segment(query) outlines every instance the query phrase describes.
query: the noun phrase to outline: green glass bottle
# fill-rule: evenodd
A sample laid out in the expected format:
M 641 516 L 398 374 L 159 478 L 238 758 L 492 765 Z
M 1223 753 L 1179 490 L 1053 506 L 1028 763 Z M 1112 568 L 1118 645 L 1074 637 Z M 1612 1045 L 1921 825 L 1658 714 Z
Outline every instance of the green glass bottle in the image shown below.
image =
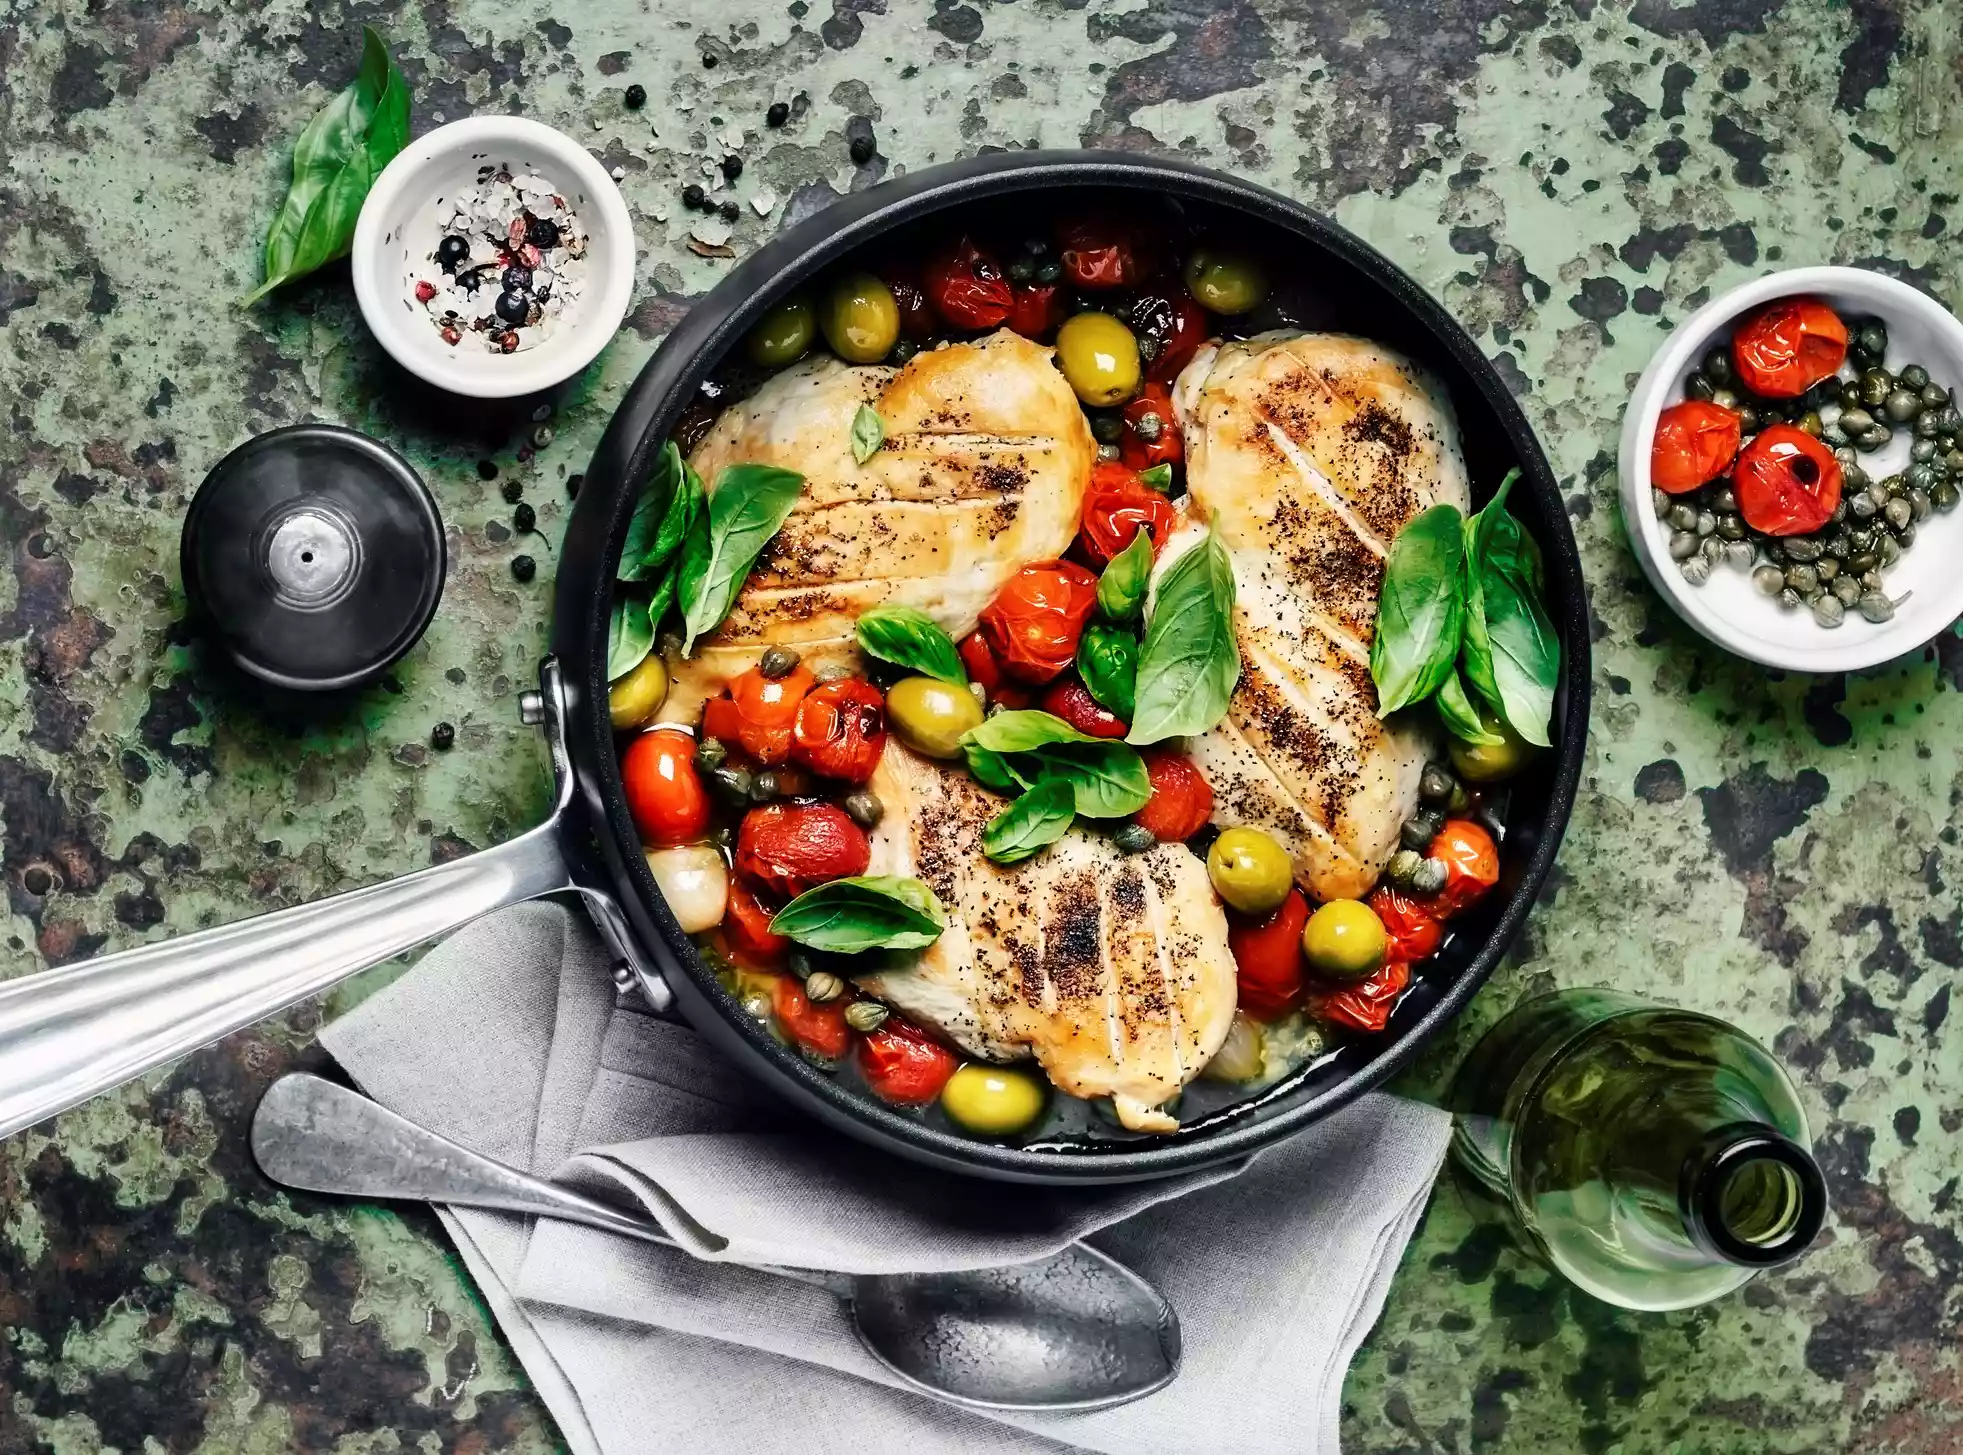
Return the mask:
M 1783 1070 L 1760 1044 L 1720 1020 L 1603 990 L 1570 990 L 1535 998 L 1514 1009 L 1475 1047 L 1453 1083 L 1454 1153 L 1465 1172 L 1495 1197 L 1526 1247 L 1583 1289 L 1611 1303 L 1641 1310 L 1679 1310 L 1735 1290 L 1759 1270 L 1796 1259 L 1818 1234 L 1826 1213 L 1826 1193 L 1797 1094 Z

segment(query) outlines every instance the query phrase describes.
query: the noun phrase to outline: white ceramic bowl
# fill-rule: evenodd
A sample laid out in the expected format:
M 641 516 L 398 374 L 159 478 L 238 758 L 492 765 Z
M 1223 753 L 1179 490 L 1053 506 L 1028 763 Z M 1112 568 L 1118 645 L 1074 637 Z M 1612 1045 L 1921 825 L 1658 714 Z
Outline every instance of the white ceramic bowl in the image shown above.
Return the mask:
M 400 364 L 426 381 L 457 394 L 482 398 L 517 397 L 551 388 L 589 366 L 615 334 L 627 312 L 634 280 L 635 246 L 629 211 L 607 171 L 578 142 L 538 122 L 511 116 L 480 116 L 442 126 L 412 143 L 388 164 L 373 186 L 359 217 L 350 262 L 359 306 L 373 334 Z M 574 307 L 560 317 L 552 336 L 530 349 L 508 355 L 446 344 L 412 294 L 416 278 L 433 252 L 448 210 L 441 203 L 476 181 L 480 166 L 499 163 L 544 177 L 558 186 L 589 236 L 585 289 Z
M 1842 672 L 1876 666 L 1917 650 L 1963 614 L 1963 510 L 1933 514 L 1917 527 L 1917 539 L 1884 578 L 1891 599 L 1909 595 L 1887 624 L 1872 624 L 1853 611 L 1838 629 L 1821 628 L 1805 608 L 1789 612 L 1751 586 L 1750 573 L 1719 563 L 1702 587 L 1686 582 L 1668 551 L 1669 530 L 1653 511 L 1650 460 L 1652 440 L 1661 410 L 1684 398 L 1683 379 L 1710 348 L 1728 340 L 1741 317 L 1776 299 L 1800 295 L 1821 298 L 1850 322 L 1871 316 L 1882 319 L 1889 333 L 1885 365 L 1893 371 L 1915 361 L 1926 366 L 1937 384 L 1963 386 L 1963 325 L 1939 303 L 1904 283 L 1863 269 L 1826 266 L 1780 271 L 1722 294 L 1679 325 L 1641 377 L 1625 414 L 1619 461 L 1622 516 L 1635 553 L 1654 587 L 1697 632 L 1737 655 L 1770 666 L 1805 672 Z M 1900 427 L 1887 449 L 1860 458 L 1870 478 L 1882 479 L 1907 467 L 1912 434 Z

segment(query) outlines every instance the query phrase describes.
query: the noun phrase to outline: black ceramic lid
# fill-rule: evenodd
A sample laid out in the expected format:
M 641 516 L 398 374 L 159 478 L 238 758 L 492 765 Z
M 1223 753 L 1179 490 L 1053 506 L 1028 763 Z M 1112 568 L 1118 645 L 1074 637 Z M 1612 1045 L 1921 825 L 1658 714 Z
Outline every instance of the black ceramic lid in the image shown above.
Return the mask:
M 279 429 L 252 439 L 222 459 L 204 480 L 185 517 L 180 562 L 186 591 L 208 634 L 245 672 L 277 686 L 298 691 L 329 691 L 353 686 L 383 673 L 418 641 L 440 601 L 447 568 L 443 529 L 433 498 L 413 469 L 389 448 L 355 431 L 311 423 Z

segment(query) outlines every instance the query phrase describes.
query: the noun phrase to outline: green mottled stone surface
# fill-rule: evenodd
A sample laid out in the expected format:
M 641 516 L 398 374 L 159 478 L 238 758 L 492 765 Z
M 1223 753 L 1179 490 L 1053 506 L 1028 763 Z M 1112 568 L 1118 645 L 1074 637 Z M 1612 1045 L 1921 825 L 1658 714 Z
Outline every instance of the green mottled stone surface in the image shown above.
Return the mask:
M 367 882 L 509 835 L 542 815 L 548 778 L 514 702 L 539 657 L 566 494 L 621 390 L 682 310 L 730 265 L 689 254 L 677 194 L 730 126 L 745 129 L 743 198 L 767 184 L 780 204 L 736 225 L 738 252 L 848 187 L 985 147 L 1082 144 L 1173 151 L 1265 182 L 1336 214 L 1443 297 L 1510 377 L 1562 477 L 1593 592 L 1597 713 L 1574 827 L 1536 918 L 1453 1044 L 1438 1047 L 1412 1084 L 1434 1086 L 1473 1030 L 1534 987 L 1604 981 L 1727 1016 L 1776 1047 L 1801 1081 L 1836 1205 L 1828 1237 L 1805 1261 L 1703 1311 L 1634 1317 L 1575 1296 L 1481 1229 L 1442 1187 L 1347 1389 L 1346 1444 L 1359 1452 L 1946 1452 L 1959 1446 L 1957 1128 L 1963 1125 L 1963 1040 L 1949 1013 L 1963 937 L 1957 890 L 1963 651 L 1953 639 L 1894 669 L 1859 678 L 1779 679 L 1703 647 L 1642 584 L 1616 525 L 1612 455 L 1625 390 L 1674 319 L 1712 292 L 1784 263 L 1862 262 L 1954 296 L 1963 150 L 1955 0 L 1527 0 L 1136 0 L 890 0 L 298 4 L 291 0 L 10 0 L 0 11 L 0 568 L 0 964 L 11 975 Z M 267 1080 L 315 1057 L 308 1007 L 0 1146 L 0 1451 L 552 1450 L 558 1437 L 430 1220 L 279 1195 L 249 1166 L 244 1127 Z M 360 326 L 344 267 L 241 313 L 295 132 L 352 69 L 360 20 L 385 30 L 414 89 L 417 129 L 477 111 L 519 111 L 569 130 L 624 173 L 643 248 L 632 325 L 562 401 L 551 445 L 521 458 L 528 420 L 405 387 Z M 333 716 L 283 721 L 223 678 L 186 637 L 175 559 L 179 513 L 208 466 L 251 433 L 309 417 L 349 423 L 391 441 L 427 475 L 449 523 L 453 571 L 441 616 L 393 677 Z M 541 534 L 514 541 L 500 487 L 518 479 Z M 870 126 L 878 155 L 855 169 L 846 136 Z M 520 549 L 543 564 L 530 586 L 508 570 Z M 427 747 L 439 719 L 458 726 L 454 751 Z M 761 125 L 772 99 L 795 108 L 782 132 Z M 622 109 L 630 80 L 651 93 L 644 113 Z

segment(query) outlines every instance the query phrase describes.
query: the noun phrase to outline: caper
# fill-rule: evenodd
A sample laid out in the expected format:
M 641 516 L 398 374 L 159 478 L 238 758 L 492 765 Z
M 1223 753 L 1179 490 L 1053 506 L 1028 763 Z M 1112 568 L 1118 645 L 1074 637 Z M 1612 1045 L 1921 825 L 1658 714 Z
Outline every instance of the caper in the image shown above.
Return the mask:
M 1130 329 L 1109 314 L 1085 311 L 1066 320 L 1058 331 L 1055 354 L 1065 379 L 1082 402 L 1097 408 L 1114 405 L 1130 397 L 1138 387 L 1141 371 L 1137 342 Z
M 1905 550 L 1913 544 L 1917 533 L 1915 525 L 1911 523 L 1895 533 L 1895 538 L 1901 548 Z
M 1217 314 L 1236 315 L 1248 312 L 1266 299 L 1270 286 L 1263 269 L 1249 258 L 1202 246 L 1192 254 L 1185 267 L 1185 280 L 1193 298 L 1205 308 Z
M 1795 610 L 1802 604 L 1802 599 L 1799 594 L 1788 589 L 1782 589 L 1778 595 L 1778 601 L 1782 608 L 1788 610 Z
M 1915 392 L 1899 387 L 1890 392 L 1883 401 L 1882 409 L 1887 418 L 1896 423 L 1903 423 L 1914 418 L 1922 412 L 1923 408 L 1920 398 Z
M 1830 555 L 1823 555 L 1814 568 L 1818 579 L 1823 582 L 1830 583 L 1840 573 L 1840 562 L 1837 557 Z
M 1845 616 L 1845 606 L 1837 597 L 1830 595 L 1823 595 L 1811 604 L 1811 610 L 1816 623 L 1823 628 L 1835 628 L 1841 625 Z
M 1898 383 L 1906 389 L 1920 391 L 1930 386 L 1931 379 L 1927 369 L 1918 364 L 1908 364 L 1898 374 Z
M 1867 370 L 1860 376 L 1859 389 L 1862 402 L 1870 408 L 1880 407 L 1894 386 L 1894 379 L 1884 368 L 1875 367 Z
M 1652 500 L 1653 510 L 1658 519 L 1667 521 L 1670 513 L 1674 507 L 1672 499 L 1668 494 L 1658 489 L 1652 489 Z
M 1732 362 L 1728 348 L 1721 345 L 1709 349 L 1702 362 L 1702 371 L 1716 384 L 1728 384 L 1732 379 Z
M 1909 524 L 1912 518 L 1912 508 L 1907 500 L 1900 498 L 1891 498 L 1887 505 L 1883 507 L 1882 514 L 1890 529 L 1898 533 Z
M 803 294 L 795 294 L 772 306 L 751 330 L 745 341 L 746 351 L 751 361 L 765 368 L 781 368 L 799 359 L 808 351 L 816 331 L 816 318 L 811 302 Z
M 770 1020 L 773 1010 L 771 997 L 761 993 L 753 993 L 744 996 L 741 1002 L 742 1010 L 753 1018 L 766 1023 Z
M 1851 542 L 1849 532 L 1843 529 L 1835 529 L 1826 539 L 1823 546 L 1824 553 L 1837 557 L 1845 556 L 1851 548 Z
M 1685 378 L 1685 390 L 1686 398 L 1694 400 L 1710 400 L 1717 385 L 1702 371 L 1694 371 Z
M 828 662 L 813 669 L 814 682 L 821 685 L 831 682 L 842 680 L 855 674 L 851 665 L 839 662 Z
M 1694 530 L 1700 536 L 1708 536 L 1715 532 L 1718 523 L 1717 516 L 1713 512 L 1706 510 L 1697 512 L 1694 517 Z
M 1101 462 L 1113 462 L 1121 460 L 1122 454 L 1120 446 L 1116 444 L 1104 443 L 1096 446 L 1096 457 Z
M 828 290 L 819 320 L 826 341 L 840 358 L 855 364 L 877 363 L 886 357 L 899 337 L 899 307 L 890 287 L 873 274 L 861 272 L 842 277 Z
M 827 1003 L 837 999 L 844 994 L 846 987 L 842 978 L 831 972 L 819 970 L 812 973 L 804 982 L 804 993 L 812 1003 Z
M 1685 560 L 1697 554 L 1699 544 L 1698 539 L 1692 532 L 1679 531 L 1671 534 L 1668 547 L 1671 558 L 1680 561 Z
M 1858 599 L 1861 593 L 1861 584 L 1858 578 L 1848 575 L 1842 575 L 1836 579 L 1829 592 L 1844 607 L 1852 606 Z
M 1762 565 L 1753 570 L 1751 578 L 1754 585 L 1766 597 L 1777 597 L 1784 588 L 1784 574 L 1778 567 L 1770 565 Z
M 1788 560 L 1800 563 L 1809 563 L 1817 560 L 1823 552 L 1822 542 L 1812 537 L 1804 536 L 1794 536 L 1786 539 L 1783 543 L 1783 551 Z
M 1123 433 L 1123 421 L 1118 415 L 1101 414 L 1091 418 L 1091 431 L 1094 439 L 1101 443 L 1120 443 Z
M 1700 538 L 1699 554 L 1705 559 L 1714 562 L 1723 554 L 1724 544 L 1721 538 L 1714 534 Z
M 894 345 L 886 360 L 889 365 L 896 366 L 904 365 L 920 352 L 922 346 L 918 341 L 902 336 Z
M 817 967 L 809 952 L 801 948 L 792 948 L 787 957 L 787 969 L 801 981 L 808 979 Z
M 1894 565 L 1900 558 L 1902 548 L 1900 542 L 1895 537 L 1885 536 L 1876 553 L 1878 567 L 1885 569 Z
M 1873 415 L 1863 408 L 1855 408 L 1844 411 L 1837 422 L 1842 430 L 1851 437 L 1857 437 L 1862 433 L 1873 427 L 1876 422 Z
M 727 755 L 726 746 L 718 739 L 710 737 L 699 740 L 694 757 L 696 767 L 700 773 L 711 773 L 725 762 Z
M 1933 504 L 1930 491 L 1922 488 L 1915 488 L 1910 491 L 1908 499 L 1912 520 L 1919 522 L 1927 519 L 1932 512 Z
M 1403 822 L 1400 828 L 1400 842 L 1404 847 L 1426 853 L 1443 824 L 1443 814 L 1422 811 Z
M 1726 563 L 1737 569 L 1748 569 L 1755 559 L 1754 549 L 1748 542 L 1740 540 L 1727 541 L 1723 551 L 1723 557 Z
M 1942 462 L 1945 468 L 1949 473 L 1963 475 L 1963 448 L 1956 448 L 1952 447 L 1943 455 Z
M 1818 435 L 1826 444 L 1836 447 L 1845 446 L 1848 442 L 1848 436 L 1837 422 L 1823 425 Z
M 1860 403 L 1858 380 L 1840 380 L 1835 396 L 1842 409 L 1858 407 Z
M 1420 803 L 1436 808 L 1442 808 L 1449 804 L 1458 783 L 1452 774 L 1443 764 L 1428 762 L 1421 776 L 1419 788 Z
M 1955 484 L 1945 481 L 1934 486 L 1930 492 L 1932 503 L 1937 510 L 1943 513 L 1947 513 L 1954 509 L 1963 495 Z
M 1921 438 L 1935 438 L 1943 432 L 1940 414 L 1932 411 L 1926 411 L 1914 420 L 1912 429 L 1915 436 Z
M 1739 397 L 1733 390 L 1726 388 L 1719 388 L 1714 390 L 1710 396 L 1710 402 L 1727 409 L 1737 409 L 1741 403 Z
M 1926 408 L 1944 409 L 1950 402 L 1950 395 L 1948 390 L 1942 386 L 1930 383 L 1919 386 L 1919 397 Z
M 1784 578 L 1787 587 L 1798 592 L 1803 596 L 1810 594 L 1819 585 L 1819 577 L 1816 568 L 1810 565 L 1793 565 L 1786 570 Z
M 1871 482 L 1871 478 L 1860 464 L 1857 463 L 1843 467 L 1843 489 L 1863 489 Z
M 1426 858 L 1413 877 L 1412 887 L 1415 893 L 1422 895 L 1436 894 L 1443 890 L 1450 877 L 1448 867 L 1444 861 L 1433 858 Z
M 1913 464 L 1933 463 L 1938 452 L 1937 442 L 1931 438 L 1918 438 L 1911 444 L 1910 459 Z
M 1848 509 L 1846 497 L 1844 493 L 1840 500 L 1836 501 L 1835 507 L 1830 515 L 1830 520 L 1833 524 L 1838 525 L 1845 521 Z
M 1123 854 L 1130 855 L 1146 852 L 1156 846 L 1158 840 L 1148 828 L 1135 823 L 1125 823 L 1111 835 L 1111 843 Z
M 868 791 L 860 790 L 847 796 L 842 802 L 842 806 L 847 815 L 862 828 L 870 829 L 877 826 L 883 817 L 883 804 L 877 796 Z
M 844 1013 L 844 1020 L 853 1030 L 865 1033 L 875 1031 L 886 1022 L 890 1013 L 885 1006 L 876 1001 L 860 1000 L 847 1007 Z
M 1736 512 L 1738 508 L 1735 490 L 1729 486 L 1723 486 L 1711 494 L 1710 502 L 1711 508 L 1722 514 Z
M 1673 506 L 1669 514 L 1668 522 L 1672 529 L 1679 531 L 1693 531 L 1697 525 L 1698 512 L 1694 506 L 1686 503 L 1680 503 Z
M 1857 580 L 1863 592 L 1881 589 L 1883 578 L 1881 571 L 1877 569 L 1861 573 Z
M 745 769 L 725 764 L 710 773 L 710 787 L 727 801 L 737 805 L 748 804 L 752 787 L 752 775 Z
M 1386 869 L 1386 874 L 1392 884 L 1399 888 L 1409 890 L 1413 888 L 1417 873 L 1425 861 L 1423 855 L 1407 849 L 1399 849 L 1391 858 Z
M 1747 529 L 1739 515 L 1727 514 L 1719 517 L 1717 523 L 1717 534 L 1729 541 L 1741 541 L 1746 537 Z
M 800 664 L 801 658 L 797 651 L 782 647 L 772 647 L 764 652 L 758 664 L 758 670 L 763 677 L 773 680 L 780 679 L 788 675 Z
M 749 795 L 752 801 L 758 803 L 766 803 L 780 796 L 780 781 L 777 774 L 770 770 L 763 770 L 753 775 Z
M 1872 427 L 1862 432 L 1857 436 L 1855 442 L 1860 449 L 1870 452 L 1884 448 L 1892 441 L 1893 431 L 1888 425 L 1878 423 Z
M 1877 590 L 1871 590 L 1860 597 L 1858 607 L 1865 620 L 1879 625 L 1892 619 L 1899 602 L 1890 600 L 1884 592 Z
M 1820 437 L 1823 428 L 1821 419 L 1818 413 L 1813 411 L 1806 411 L 1796 422 L 1796 427 L 1803 433 L 1816 438 Z
M 1700 554 L 1679 563 L 1679 570 L 1686 581 L 1695 586 L 1701 586 L 1709 580 L 1713 570 L 1713 563 L 1710 557 Z
M 1765 413 L 1742 401 L 1733 410 L 1739 421 L 1741 435 L 1748 437 L 1758 432 L 1761 427 L 1769 421 Z

